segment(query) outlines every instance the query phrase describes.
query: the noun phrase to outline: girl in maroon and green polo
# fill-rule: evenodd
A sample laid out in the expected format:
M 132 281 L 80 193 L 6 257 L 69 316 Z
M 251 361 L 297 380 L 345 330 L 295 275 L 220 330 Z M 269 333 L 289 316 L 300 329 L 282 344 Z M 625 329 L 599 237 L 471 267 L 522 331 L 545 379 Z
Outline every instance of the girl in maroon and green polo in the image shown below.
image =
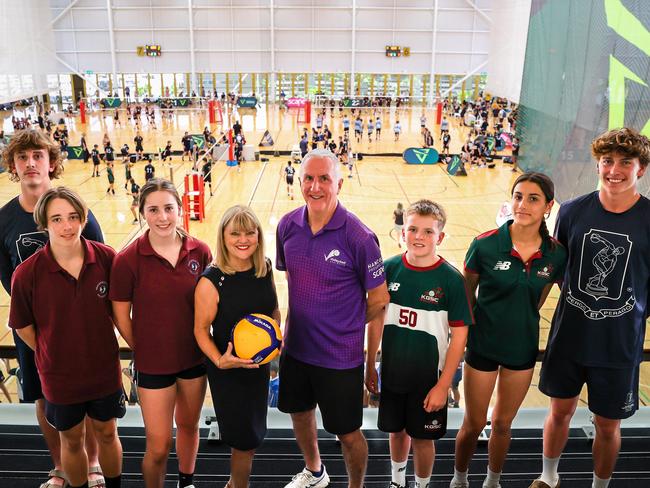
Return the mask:
M 97 438 L 103 476 L 101 485 L 110 488 L 119 488 L 122 465 L 122 448 L 117 433 L 116 418 L 124 417 L 125 409 L 118 350 L 108 295 L 108 285 L 114 253 L 114 249 L 97 242 L 80 237 L 89 213 L 86 205 L 76 193 L 64 187 L 48 189 L 39 199 L 34 209 L 34 218 L 39 229 L 47 232 L 49 241 L 44 247 L 18 266 L 13 276 L 9 324 L 35 353 L 36 363 L 45 399 L 45 414 L 48 422 L 60 433 L 63 474 L 55 469 L 49 476 L 63 478 L 65 473 L 66 487 L 89 487 L 89 472 L 96 474 L 96 469 L 89 470 L 88 456 L 84 444 L 86 415 L 90 418 Z M 92 479 L 90 486 L 98 485 L 98 479 Z M 84 374 L 71 376 L 72 371 L 80 371 Z
M 566 260 L 566 251 L 563 246 L 549 236 L 545 221 L 554 203 L 554 185 L 548 177 L 540 173 L 527 173 L 518 177 L 512 188 L 512 207 L 514 220 L 509 221 L 499 228 L 480 235 L 472 242 L 465 258 L 465 276 L 472 296 L 477 296 L 473 306 L 475 325 L 469 331 L 464 370 L 465 418 L 456 439 L 455 458 L 455 473 L 449 488 L 468 488 L 467 471 L 479 436 L 486 424 L 489 403 L 498 378 L 499 385 L 491 421 L 492 429 L 489 444 L 489 465 L 483 488 L 499 488 L 499 480 L 510 442 L 510 426 L 529 388 L 538 351 L 540 309 L 555 281 L 561 280 Z
M 203 271 L 211 261 L 211 252 L 206 244 L 188 235 L 180 227 L 181 201 L 173 184 L 165 179 L 153 178 L 140 189 L 139 210 L 148 225 L 148 231 L 116 256 L 113 268 L 110 293 L 117 326 L 125 340 L 133 350 L 139 398 L 145 425 L 146 450 L 142 466 L 146 488 L 163 488 L 169 448 L 172 441 L 172 427 L 174 419 L 177 427 L 176 448 L 179 465 L 179 488 L 191 486 L 199 440 L 198 422 L 206 390 L 206 372 L 203 355 L 194 338 L 194 289 Z

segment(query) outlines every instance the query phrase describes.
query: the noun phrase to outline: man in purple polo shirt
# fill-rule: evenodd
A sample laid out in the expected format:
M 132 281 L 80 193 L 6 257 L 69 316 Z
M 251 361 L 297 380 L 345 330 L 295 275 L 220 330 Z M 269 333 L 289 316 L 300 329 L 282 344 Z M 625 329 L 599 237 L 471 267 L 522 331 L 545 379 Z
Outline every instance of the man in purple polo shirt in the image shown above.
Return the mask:
M 299 169 L 299 177 L 305 205 L 285 215 L 277 225 L 277 270 L 286 271 L 289 291 L 289 315 L 286 323 L 283 353 L 280 368 L 279 409 L 291 415 L 296 438 L 305 459 L 306 466 L 285 488 L 320 488 L 329 485 L 329 477 L 321 462 L 317 441 L 315 406 L 319 405 L 325 430 L 338 436 L 341 442 L 351 488 L 362 487 L 367 461 L 367 443 L 361 431 L 362 417 L 364 342 L 365 324 L 378 314 L 389 301 L 381 255 L 376 236 L 362 222 L 339 203 L 337 196 L 343 183 L 337 158 L 330 150 L 315 149 L 305 156 Z

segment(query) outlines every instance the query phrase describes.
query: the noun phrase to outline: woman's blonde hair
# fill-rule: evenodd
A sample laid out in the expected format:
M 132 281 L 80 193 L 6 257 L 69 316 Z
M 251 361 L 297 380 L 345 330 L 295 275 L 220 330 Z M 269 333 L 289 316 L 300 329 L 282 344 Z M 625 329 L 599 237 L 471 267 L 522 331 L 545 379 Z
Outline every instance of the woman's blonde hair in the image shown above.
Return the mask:
M 47 214 L 47 210 L 51 202 L 55 199 L 61 199 L 66 201 L 72 206 L 79 216 L 82 228 L 85 224 L 87 220 L 88 210 L 87 206 L 80 196 L 74 191 L 64 186 L 51 188 L 42 195 L 37 202 L 34 209 L 33 216 L 39 230 L 46 231 L 48 223 Z
M 252 257 L 256 277 L 261 278 L 267 275 L 269 268 L 264 253 L 264 235 L 259 220 L 252 210 L 249 206 L 240 205 L 236 205 L 224 211 L 218 230 L 215 258 L 213 264 L 226 274 L 233 274 L 237 271 L 229 265 L 229 258 L 228 251 L 225 244 L 225 228 L 232 222 L 234 230 L 246 232 L 256 230 L 258 234 L 258 245 Z

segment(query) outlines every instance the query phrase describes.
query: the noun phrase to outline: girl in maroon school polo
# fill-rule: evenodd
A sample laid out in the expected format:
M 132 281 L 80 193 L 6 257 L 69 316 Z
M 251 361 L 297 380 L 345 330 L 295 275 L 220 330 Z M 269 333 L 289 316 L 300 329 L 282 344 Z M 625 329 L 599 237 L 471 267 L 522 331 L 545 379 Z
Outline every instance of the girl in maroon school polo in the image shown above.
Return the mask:
M 134 345 L 134 360 L 137 371 L 149 374 L 172 374 L 191 368 L 203 362 L 203 355 L 194 338 L 193 329 L 194 312 L 193 308 L 194 289 L 199 278 L 211 260 L 211 253 L 206 244 L 190 236 L 183 236 L 180 252 L 175 266 L 153 249 L 149 238 L 151 230 L 147 230 L 143 235 L 116 256 L 112 275 L 110 297 L 112 301 L 132 302 L 132 330 Z
M 199 440 L 199 419 L 206 388 L 204 357 L 195 340 L 194 333 L 194 289 L 203 271 L 212 260 L 211 252 L 206 244 L 188 235 L 180 229 L 181 203 L 178 193 L 170 181 L 153 177 L 141 189 L 138 203 L 140 215 L 146 220 L 149 229 L 139 238 L 120 252 L 115 258 L 111 278 L 110 298 L 113 302 L 116 324 L 123 337 L 133 350 L 140 405 L 145 426 L 146 446 L 142 467 L 144 480 L 161 480 L 165 478 L 169 449 L 172 439 L 172 422 L 176 418 L 177 436 L 176 450 L 178 461 L 179 488 L 193 486 L 193 476 Z
M 156 375 L 174 374 L 201 364 L 205 358 L 195 341 L 193 332 L 194 308 L 194 288 L 203 271 L 211 261 L 211 252 L 205 243 L 188 235 L 180 236 L 174 222 L 170 223 L 168 217 L 161 217 L 165 225 L 159 226 L 148 220 L 150 228 L 139 238 L 120 252 L 115 258 L 111 280 L 110 300 L 120 302 L 131 302 L 132 312 L 132 333 L 135 367 L 138 372 Z M 155 251 L 151 239 L 180 238 L 181 242 L 175 265 L 166 257 Z M 143 186 L 142 197 L 148 198 Z

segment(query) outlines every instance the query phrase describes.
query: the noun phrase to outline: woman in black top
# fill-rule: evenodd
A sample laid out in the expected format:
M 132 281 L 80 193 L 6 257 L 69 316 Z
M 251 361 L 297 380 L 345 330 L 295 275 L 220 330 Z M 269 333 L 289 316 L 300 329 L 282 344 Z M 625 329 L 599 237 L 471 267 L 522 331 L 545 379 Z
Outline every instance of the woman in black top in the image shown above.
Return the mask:
M 269 378 L 269 364 L 261 365 L 234 356 L 231 335 L 234 325 L 247 314 L 260 313 L 272 317 L 280 324 L 280 316 L 270 260 L 264 258 L 264 238 L 260 223 L 250 208 L 239 204 L 226 210 L 220 223 L 214 262 L 208 267 L 197 285 L 195 293 L 195 325 L 194 330 L 196 341 L 208 359 L 208 377 L 215 410 L 223 441 L 231 447 L 231 472 L 228 488 L 247 488 L 255 451 L 265 437 Z

